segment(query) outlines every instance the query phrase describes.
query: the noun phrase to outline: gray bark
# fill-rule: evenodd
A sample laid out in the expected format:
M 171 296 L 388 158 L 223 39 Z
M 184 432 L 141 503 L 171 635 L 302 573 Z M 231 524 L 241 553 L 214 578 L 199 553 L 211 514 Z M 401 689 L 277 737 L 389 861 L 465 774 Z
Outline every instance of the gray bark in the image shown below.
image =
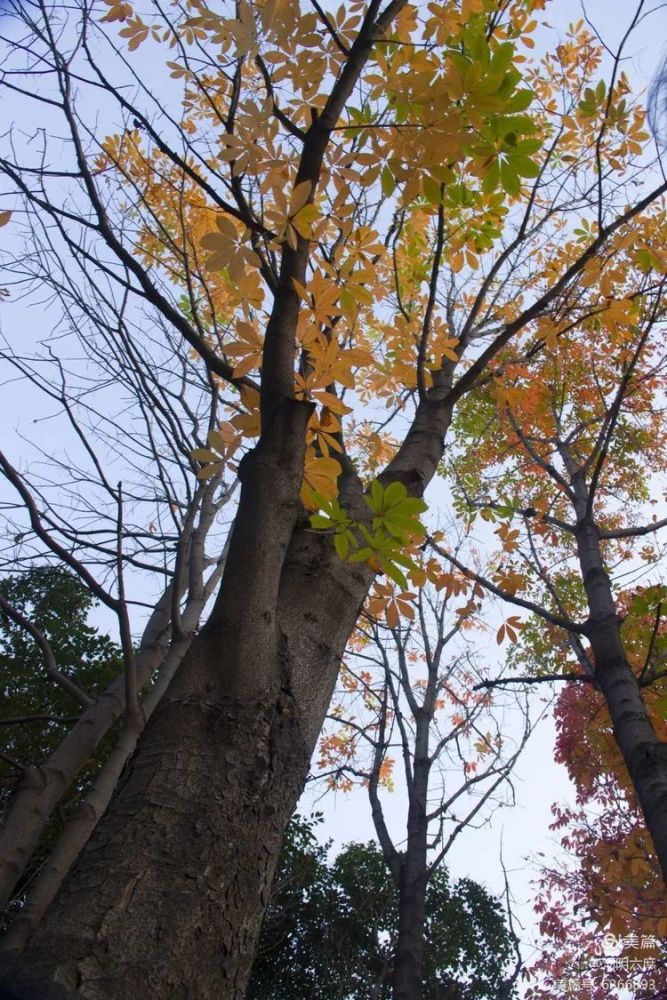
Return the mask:
M 426 896 L 428 880 L 427 865 L 427 834 L 428 830 L 427 807 L 428 779 L 430 766 L 428 759 L 416 755 L 415 760 L 408 816 L 407 843 L 399 878 L 399 924 L 394 959 L 393 992 L 394 1000 L 414 1000 L 423 994 L 423 978 L 424 940 L 426 921 Z
M 606 701 L 612 721 L 614 735 L 633 784 L 655 847 L 665 882 L 667 882 L 667 745 L 658 739 L 642 696 L 638 680 L 628 661 L 620 629 L 621 623 L 614 600 L 611 582 L 604 566 L 600 544 L 600 532 L 593 520 L 583 515 L 577 526 L 577 549 L 590 612 L 586 630 L 592 648 L 595 666 L 595 678 Z

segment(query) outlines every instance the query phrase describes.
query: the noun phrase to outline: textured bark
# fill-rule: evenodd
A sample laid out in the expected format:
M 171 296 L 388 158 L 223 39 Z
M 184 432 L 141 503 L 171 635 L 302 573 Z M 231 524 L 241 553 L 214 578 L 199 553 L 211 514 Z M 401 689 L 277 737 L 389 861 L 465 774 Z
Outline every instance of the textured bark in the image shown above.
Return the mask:
M 94 834 L 27 951 L 25 963 L 6 979 L 18 997 L 37 995 L 47 1000 L 77 996 L 97 1000 L 143 996 L 170 998 L 241 998 L 252 960 L 259 921 L 284 829 L 309 764 L 290 697 L 279 691 L 273 701 L 227 697 L 215 633 L 199 640 L 165 702 L 159 707 L 127 771 L 111 809 Z
M 612 719 L 614 735 L 628 770 L 656 850 L 664 879 L 667 884 L 667 746 L 658 739 L 643 699 L 638 681 L 628 661 L 624 646 L 610 580 L 604 568 L 601 550 L 599 529 L 583 512 L 577 528 L 577 547 L 590 614 L 586 629 L 593 653 L 595 665 L 595 677 L 605 698 Z
M 117 795 L 18 965 L 4 980 L 16 997 L 64 998 L 81 996 L 95 1000 L 149 995 L 156 998 L 242 998 L 283 832 L 307 774 L 310 755 L 335 679 L 343 644 L 369 581 L 360 576 L 353 591 L 328 585 L 329 607 L 319 617 L 308 598 L 308 576 L 302 596 L 310 621 L 294 647 L 285 636 L 276 670 L 277 687 L 260 700 L 255 697 L 228 696 L 226 674 L 236 672 L 221 656 L 220 635 L 213 629 L 199 637 L 145 732 Z M 282 681 L 306 650 L 311 657 L 293 670 L 302 697 L 300 705 Z M 312 540 L 307 538 L 295 546 L 294 559 L 310 566 Z M 312 581 L 315 593 L 325 588 Z

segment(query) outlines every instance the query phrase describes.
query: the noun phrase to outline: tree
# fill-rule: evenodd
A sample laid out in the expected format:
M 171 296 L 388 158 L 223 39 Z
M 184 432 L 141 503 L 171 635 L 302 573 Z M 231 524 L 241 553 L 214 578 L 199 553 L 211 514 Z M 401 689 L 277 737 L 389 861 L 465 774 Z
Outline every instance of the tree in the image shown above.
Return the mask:
M 559 696 L 557 708 L 558 752 L 577 788 L 576 808 L 554 805 L 553 829 L 557 831 L 567 852 L 561 865 L 545 864 L 540 877 L 535 908 L 540 915 L 545 947 L 533 970 L 539 981 L 527 994 L 536 998 L 551 996 L 568 976 L 579 975 L 581 996 L 589 1000 L 603 1000 L 618 983 L 640 1000 L 654 1000 L 667 990 L 667 964 L 664 945 L 666 931 L 664 893 L 659 867 L 643 826 L 641 814 L 623 760 L 611 736 L 611 721 L 601 694 L 587 684 L 567 686 Z
M 50 121 L 37 148 L 15 128 L 0 163 L 28 225 L 26 246 L 8 262 L 15 275 L 71 307 L 65 317 L 104 328 L 112 352 L 135 332 L 129 370 L 149 379 L 149 415 L 174 374 L 167 361 L 151 366 L 146 344 L 157 339 L 197 388 L 210 432 L 202 443 L 186 388 L 167 396 L 189 419 L 164 428 L 165 453 L 183 471 L 200 462 L 204 484 L 237 463 L 241 485 L 222 583 L 205 626 L 192 637 L 203 604 L 186 627 L 174 676 L 158 702 L 114 797 L 21 959 L 6 975 L 16 995 L 65 996 L 243 996 L 281 838 L 306 775 L 347 641 L 373 580 L 382 573 L 404 593 L 422 537 L 415 523 L 422 495 L 440 467 L 454 406 L 489 380 L 505 384 L 500 354 L 510 342 L 531 362 L 541 358 L 551 317 L 577 312 L 580 286 L 624 237 L 659 268 L 661 236 L 650 215 L 667 185 L 636 193 L 645 172 L 643 114 L 622 74 L 596 80 L 602 50 L 580 26 L 552 57 L 525 65 L 542 0 L 442 0 L 422 20 L 405 0 L 302 12 L 296 2 L 231 5 L 225 17 L 199 0 L 168 8 L 156 3 L 147 22 L 129 1 L 61 6 L 37 0 L 14 5 L 16 32 L 2 80 L 27 120 Z M 29 517 L 31 534 L 115 610 L 123 606 L 121 564 L 107 561 L 114 596 L 76 556 L 78 538 L 57 542 L 28 482 L 6 458 L 1 464 Z M 667 777 L 661 772 L 644 807 L 663 861 L 661 796 Z M 128 718 L 139 718 L 127 622 L 123 619 Z M 562 239 L 574 209 L 593 212 L 596 222 L 580 242 Z M 104 551 L 123 549 L 123 492 L 103 479 L 119 525 Z M 177 599 L 166 600 L 168 636 L 179 637 Z M 156 70 L 166 44 L 170 79 Z M 149 460 L 162 468 L 162 448 L 152 444 Z M 314 529 L 304 506 L 330 523 Z M 183 474 L 182 493 L 213 497 L 194 490 Z
M 0 581 L 0 664 L 3 688 L 3 712 L 0 721 L 4 738 L 0 774 L 0 813 L 5 814 L 10 807 L 16 785 L 28 769 L 36 769 L 60 744 L 64 727 L 76 723 L 78 717 L 115 678 L 122 668 L 122 654 L 116 643 L 86 623 L 95 601 L 73 573 L 46 566 Z M 34 884 L 36 871 L 41 868 L 59 830 L 111 748 L 102 744 L 75 784 L 61 801 L 57 816 L 49 825 L 22 881 Z M 25 890 L 19 881 L 17 888 L 18 897 Z
M 502 360 L 513 376 L 513 388 L 502 389 L 496 425 L 485 430 L 485 447 L 472 449 L 462 435 L 463 455 L 458 465 L 462 504 L 476 517 L 480 510 L 496 512 L 502 554 L 496 580 L 490 584 L 507 599 L 537 613 L 553 631 L 566 631 L 571 655 L 561 679 L 592 684 L 602 692 L 613 723 L 613 733 L 642 808 L 664 873 L 667 827 L 661 816 L 667 805 L 661 779 L 667 772 L 667 748 L 662 727 L 664 676 L 659 649 L 662 634 L 661 601 L 652 587 L 628 589 L 628 562 L 636 559 L 660 573 L 657 537 L 667 522 L 651 512 L 665 469 L 665 424 L 661 405 L 667 361 L 664 345 L 666 261 L 646 258 L 626 242 L 606 261 L 600 279 L 584 272 L 577 316 L 570 311 L 555 322 L 539 362 L 529 368 L 509 349 Z M 665 214 L 663 208 L 646 224 L 664 232 Z M 461 434 L 467 437 L 472 423 L 464 420 Z M 547 368 L 550 380 L 538 377 Z
M 557 757 L 566 765 L 577 791 L 576 806 L 553 805 L 553 825 L 567 854 L 560 864 L 545 863 L 541 872 L 536 900 L 545 946 L 534 970 L 540 977 L 530 996 L 545 996 L 576 967 L 580 970 L 582 994 L 588 1000 L 599 1000 L 610 991 L 613 983 L 624 984 L 639 1000 L 659 998 L 667 987 L 667 965 L 664 952 L 665 922 L 664 887 L 658 862 L 644 826 L 639 806 L 624 761 L 613 738 L 611 718 L 601 693 L 590 684 L 569 684 L 558 696 L 555 715 L 558 734 Z M 655 609 L 665 588 L 643 587 L 635 590 L 623 611 L 623 637 L 635 672 L 639 674 L 652 635 L 653 656 L 658 660 L 664 655 L 664 636 L 656 625 Z M 664 713 L 657 707 L 664 697 L 657 685 L 646 685 L 642 694 L 659 733 L 664 733 Z
M 249 1000 L 287 1000 L 297 994 L 308 1000 L 332 1000 L 351 996 L 375 1000 L 390 997 L 394 978 L 392 955 L 398 932 L 397 890 L 381 853 L 374 844 L 350 844 L 329 864 L 326 859 L 327 849 L 316 842 L 313 821 L 296 816 L 290 823 L 274 881 L 247 996 Z M 426 998 L 441 998 L 443 988 L 456 989 L 459 1000 L 496 998 L 512 948 L 500 905 L 475 882 L 464 878 L 451 885 L 446 870 L 441 867 L 429 885 L 427 908 L 426 976 L 422 995 Z
M 463 832 L 488 820 L 495 806 L 512 802 L 511 772 L 533 728 L 527 706 L 511 695 L 495 706 L 487 691 L 479 690 L 481 675 L 475 661 L 470 632 L 485 628 L 480 590 L 461 606 L 458 602 L 459 587 L 448 568 L 427 557 L 421 570 L 437 578 L 437 584 L 420 588 L 404 622 L 394 619 L 389 593 L 378 595 L 361 616 L 343 663 L 340 690 L 321 741 L 319 763 L 332 787 L 345 788 L 361 781 L 367 788 L 376 834 L 395 888 L 398 925 L 392 940 L 392 996 L 398 1000 L 422 995 L 426 982 L 429 893 L 433 893 L 448 852 Z M 383 788 L 392 788 L 397 759 L 400 785 L 406 800 L 403 822 L 397 822 L 397 804 L 393 802 L 393 822 L 387 822 Z M 511 735 L 501 724 L 513 710 L 524 718 Z M 519 954 L 514 976 L 507 983 L 508 996 L 522 966 Z M 377 615 L 386 616 L 394 625 L 384 625 Z

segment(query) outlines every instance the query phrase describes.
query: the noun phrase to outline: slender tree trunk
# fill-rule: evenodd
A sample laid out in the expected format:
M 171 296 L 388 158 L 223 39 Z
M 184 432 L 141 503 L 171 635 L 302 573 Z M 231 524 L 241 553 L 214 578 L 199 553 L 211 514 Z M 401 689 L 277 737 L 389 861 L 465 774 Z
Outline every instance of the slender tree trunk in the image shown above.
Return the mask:
M 86 710 L 56 749 L 40 766 L 26 769 L 0 827 L 0 908 L 5 907 L 21 878 L 57 805 L 113 724 L 123 714 L 125 703 L 125 678 L 121 673 L 111 683 L 94 704 Z M 144 634 L 144 639 L 136 660 L 137 683 L 142 686 L 150 680 L 152 672 L 160 666 L 168 642 L 169 608 L 171 601 L 170 587 L 158 603 Z M 175 645 L 173 655 L 183 656 L 191 640 L 180 640 Z
M 430 764 L 428 758 L 428 728 L 430 721 L 426 715 L 421 715 L 417 720 L 417 728 L 412 786 L 409 792 L 409 802 L 406 850 L 401 869 L 399 883 L 399 923 L 394 962 L 393 989 L 394 1000 L 419 1000 L 423 992 L 423 968 L 426 915 L 427 867 L 427 801 Z
M 298 496 L 309 407 L 287 401 L 240 472 L 242 491 L 221 590 L 209 623 L 191 647 L 143 733 L 112 802 L 22 956 L 2 979 L 14 998 L 110 1000 L 151 996 L 151 1000 L 239 1000 L 243 997 L 283 833 L 307 774 L 311 754 L 329 703 L 343 651 L 372 578 L 370 568 L 343 563 L 334 552 L 330 539 L 301 528 Z
M 10 899 L 40 841 L 49 819 L 60 800 L 87 762 L 116 719 L 122 715 L 124 708 L 124 678 L 120 674 L 94 704 L 87 709 L 61 743 L 42 765 L 25 769 L 0 830 L 0 907 L 4 907 Z M 140 658 L 138 673 L 139 684 L 149 681 L 151 670 L 159 666 L 159 654 Z
M 128 718 L 115 746 L 96 779 L 92 788 L 74 811 L 50 854 L 30 883 L 27 903 L 15 916 L 7 932 L 0 942 L 0 962 L 10 962 L 18 956 L 38 926 L 72 865 L 85 845 L 107 807 L 118 784 L 123 769 L 134 750 L 143 725 L 141 718 Z M 142 704 L 142 714 L 147 722 L 164 694 L 182 658 L 181 642 L 173 646 L 161 667 L 159 676 Z
M 614 735 L 629 773 L 655 847 L 665 882 L 667 883 L 667 745 L 659 740 L 645 705 L 638 681 L 628 661 L 620 630 L 620 621 L 615 604 L 610 580 L 604 568 L 598 529 L 592 520 L 582 516 L 577 529 L 577 545 L 590 614 L 587 631 L 595 661 L 595 677 L 605 698 L 612 719 Z

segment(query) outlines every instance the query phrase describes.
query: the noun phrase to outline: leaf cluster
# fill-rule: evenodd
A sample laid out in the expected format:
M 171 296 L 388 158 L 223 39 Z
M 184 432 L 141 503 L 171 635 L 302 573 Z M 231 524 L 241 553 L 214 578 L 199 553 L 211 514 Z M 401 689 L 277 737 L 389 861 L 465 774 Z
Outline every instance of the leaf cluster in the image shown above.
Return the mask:
M 314 492 L 314 498 L 320 509 L 309 518 L 312 528 L 332 533 L 335 547 L 340 558 L 352 562 L 366 562 L 378 572 L 384 573 L 405 590 L 409 587 L 403 569 L 419 570 L 415 561 L 404 550 L 417 539 L 424 538 L 426 531 L 417 516 L 427 510 L 427 504 L 419 498 L 409 496 L 406 487 L 398 481 L 390 484 L 385 488 L 376 478 L 363 498 L 371 513 L 370 523 L 354 520 L 336 499 L 328 499 Z

